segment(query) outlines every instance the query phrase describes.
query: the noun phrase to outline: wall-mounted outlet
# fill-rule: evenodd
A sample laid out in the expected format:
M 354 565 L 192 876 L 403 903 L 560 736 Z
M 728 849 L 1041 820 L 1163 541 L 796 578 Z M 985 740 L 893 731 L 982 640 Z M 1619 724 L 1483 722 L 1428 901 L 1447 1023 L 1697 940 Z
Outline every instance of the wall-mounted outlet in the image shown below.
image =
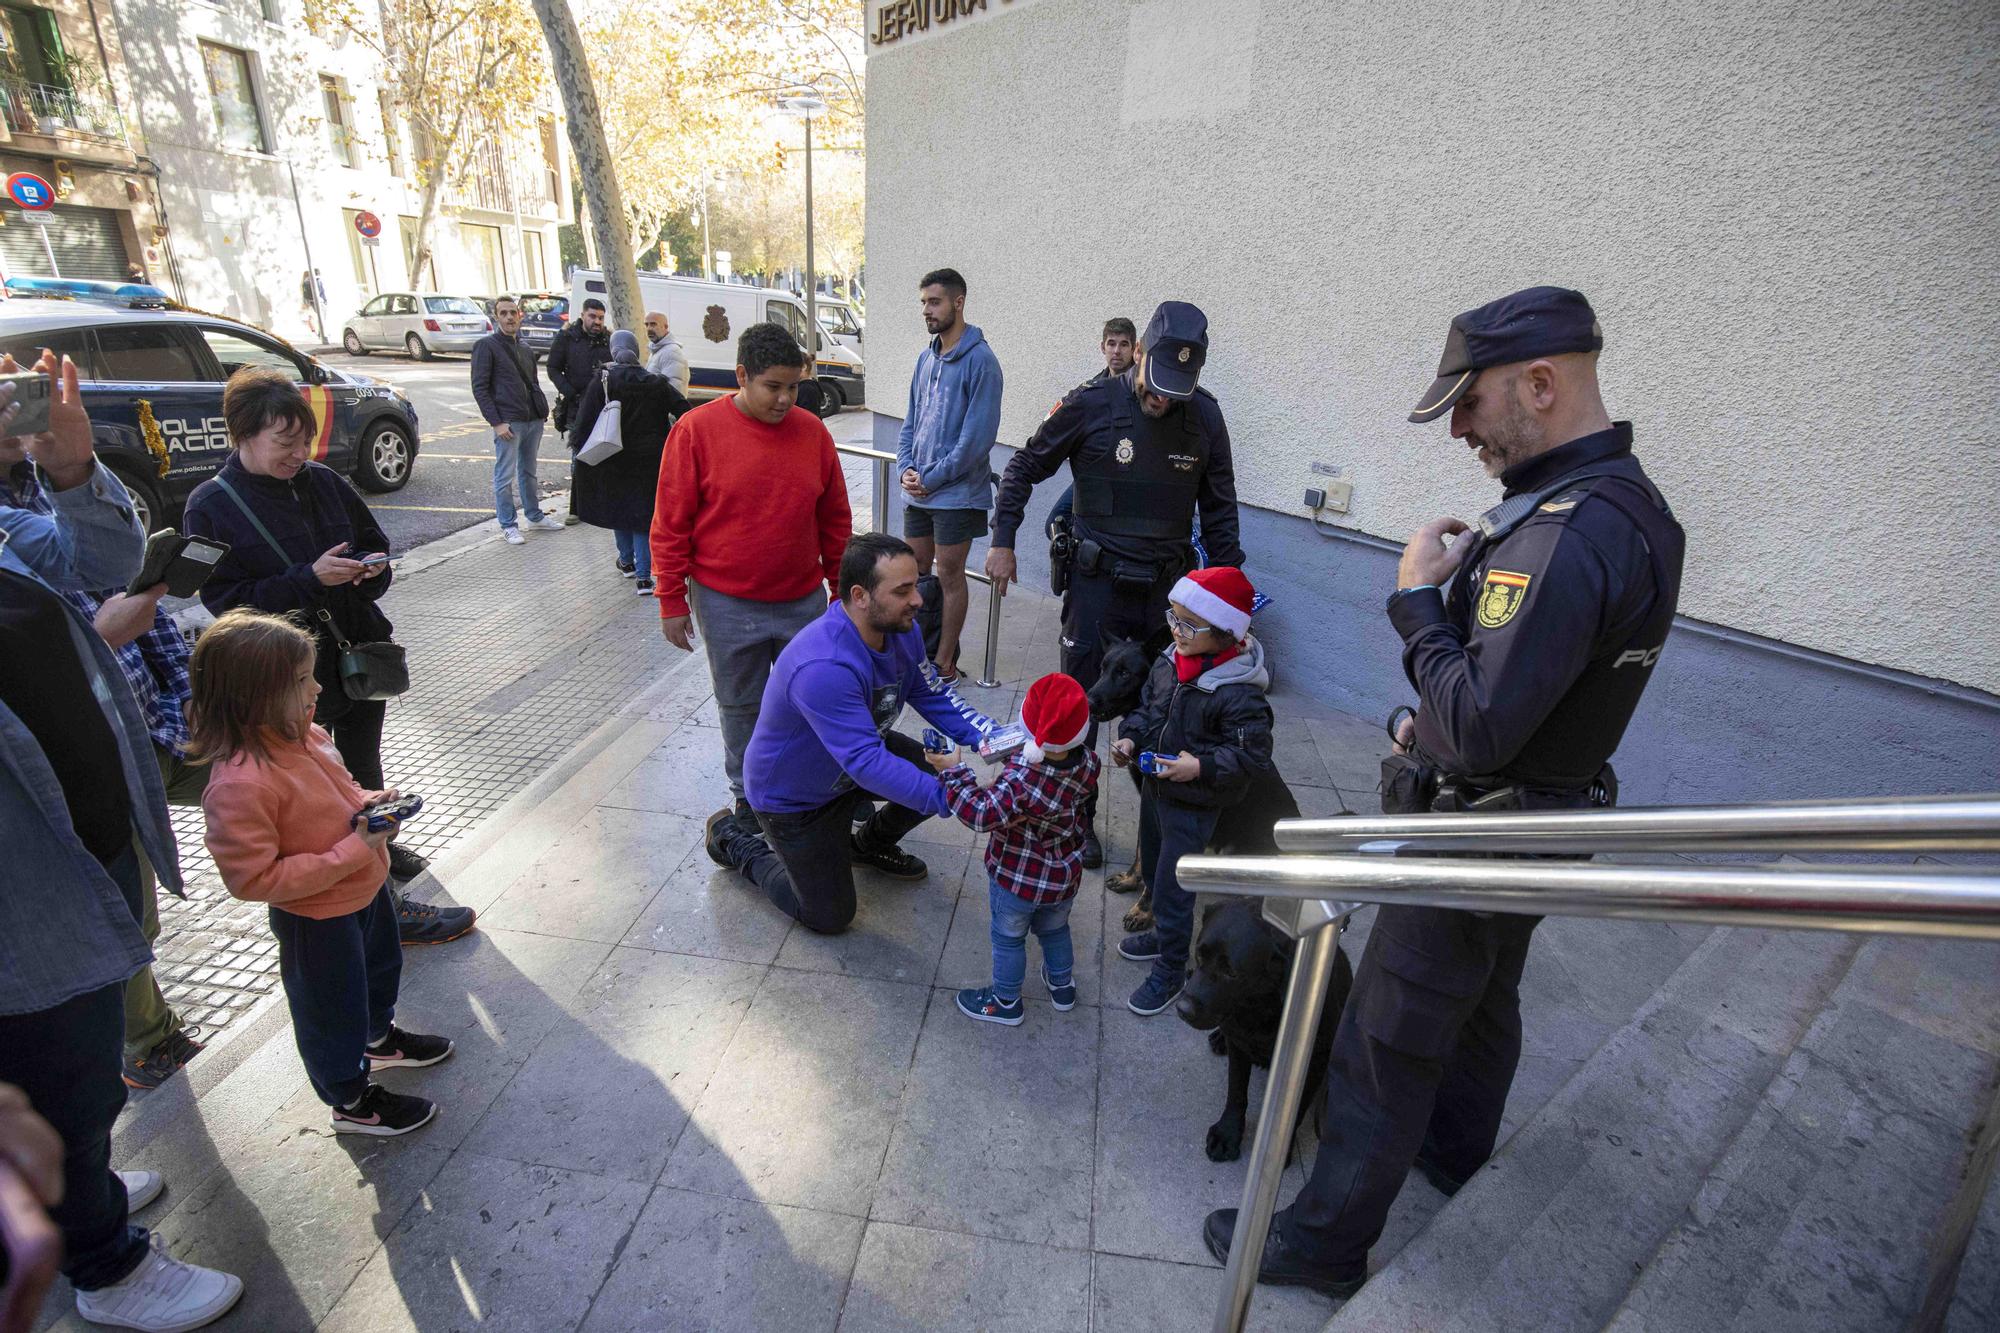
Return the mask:
M 1344 479 L 1330 481 L 1326 488 L 1325 509 L 1330 512 L 1343 514 L 1349 511 L 1351 504 L 1353 485 L 1351 481 Z
M 1315 488 L 1307 488 L 1304 493 L 1304 504 L 1308 509 L 1316 511 L 1324 508 L 1326 500 L 1326 494 L 1323 489 Z

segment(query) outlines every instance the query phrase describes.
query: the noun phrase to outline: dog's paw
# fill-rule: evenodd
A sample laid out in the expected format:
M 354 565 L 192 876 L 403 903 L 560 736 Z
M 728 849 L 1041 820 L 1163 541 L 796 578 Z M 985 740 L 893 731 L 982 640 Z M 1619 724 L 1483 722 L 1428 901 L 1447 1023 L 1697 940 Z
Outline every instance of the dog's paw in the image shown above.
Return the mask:
M 1241 1155 L 1244 1126 L 1240 1119 L 1226 1116 L 1208 1129 L 1205 1142 L 1205 1154 L 1211 1161 L 1221 1162 L 1237 1160 Z
M 1144 887 L 1144 879 L 1137 866 L 1135 866 L 1106 878 L 1104 887 L 1107 891 L 1118 894 L 1124 894 L 1136 892 Z
M 1219 1056 L 1225 1055 L 1227 1050 L 1227 1044 L 1221 1031 L 1218 1027 L 1207 1034 L 1208 1046 L 1212 1054 Z

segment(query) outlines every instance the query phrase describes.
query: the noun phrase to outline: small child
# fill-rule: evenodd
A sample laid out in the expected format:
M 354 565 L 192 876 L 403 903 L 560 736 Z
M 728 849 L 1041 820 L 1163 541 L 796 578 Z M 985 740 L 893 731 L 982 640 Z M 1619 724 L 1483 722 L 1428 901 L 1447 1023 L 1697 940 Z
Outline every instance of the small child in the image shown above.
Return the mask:
M 1086 823 L 1079 809 L 1095 791 L 1100 767 L 1096 754 L 1081 746 L 1091 722 L 1083 688 L 1070 676 L 1053 673 L 1033 682 L 1024 699 L 1020 719 L 1032 738 L 1018 754 L 1009 758 L 991 786 L 982 789 L 956 752 L 928 757 L 941 774 L 951 812 L 971 828 L 992 833 L 984 861 L 989 873 L 993 975 L 991 986 L 959 990 L 956 1005 L 968 1018 L 1011 1026 L 1022 1023 L 1027 934 L 1032 931 L 1041 945 L 1044 979 L 1053 1007 L 1064 1012 L 1075 1007 L 1074 956 L 1068 919 L 1081 875 Z
M 208 848 L 232 897 L 267 903 L 298 1048 L 315 1093 L 330 1106 L 334 1132 L 386 1136 L 405 1134 L 430 1122 L 438 1112 L 432 1101 L 391 1092 L 370 1080 L 375 1068 L 433 1066 L 453 1054 L 450 1040 L 405 1032 L 391 1024 L 402 970 L 396 906 L 388 891 L 388 842 L 396 826 L 370 832 L 358 812 L 398 793 L 362 790 L 344 767 L 327 732 L 310 722 L 318 694 L 313 637 L 286 619 L 241 608 L 227 612 L 200 637 L 191 658 L 190 744 L 197 761 L 213 764 L 203 800 Z
M 1117 950 L 1124 959 L 1152 963 L 1150 974 L 1128 1000 L 1128 1008 L 1143 1017 L 1157 1014 L 1173 1003 L 1183 988 L 1192 932 L 1194 895 L 1179 885 L 1176 869 L 1181 856 L 1203 851 L 1213 834 L 1221 812 L 1243 799 L 1255 774 L 1272 766 L 1273 715 L 1265 694 L 1270 678 L 1262 645 L 1248 631 L 1256 593 L 1239 568 L 1219 566 L 1198 570 L 1180 579 L 1171 591 L 1166 619 L 1174 642 L 1151 669 L 1139 707 L 1124 718 L 1111 754 L 1114 764 L 1125 768 L 1141 750 L 1161 755 L 1159 774 L 1142 779 L 1139 846 L 1153 900 L 1155 930 L 1126 937 Z

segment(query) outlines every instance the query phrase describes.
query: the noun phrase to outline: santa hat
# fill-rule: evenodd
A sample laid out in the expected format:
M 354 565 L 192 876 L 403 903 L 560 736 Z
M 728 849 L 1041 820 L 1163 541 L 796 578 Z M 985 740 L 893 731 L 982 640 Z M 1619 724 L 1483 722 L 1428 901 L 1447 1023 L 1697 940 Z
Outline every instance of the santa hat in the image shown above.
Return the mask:
M 1256 596 L 1253 586 L 1239 568 L 1227 566 L 1216 566 L 1194 571 L 1183 577 L 1172 588 L 1169 599 L 1240 640 L 1248 630 Z
M 1060 673 L 1051 673 L 1035 681 L 1026 692 L 1021 711 L 1021 721 L 1032 737 L 1024 746 L 1022 753 L 1029 762 L 1041 763 L 1047 750 L 1067 750 L 1081 743 L 1090 728 L 1088 700 L 1082 686 L 1070 676 Z

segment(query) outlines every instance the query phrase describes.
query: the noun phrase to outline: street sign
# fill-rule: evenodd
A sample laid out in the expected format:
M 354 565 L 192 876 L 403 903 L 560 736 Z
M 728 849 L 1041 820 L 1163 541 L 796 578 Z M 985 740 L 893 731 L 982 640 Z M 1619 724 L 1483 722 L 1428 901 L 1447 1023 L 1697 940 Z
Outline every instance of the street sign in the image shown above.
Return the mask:
M 36 211 L 24 211 L 21 216 L 22 221 L 43 227 L 52 226 L 53 219 L 51 213 Z
M 374 247 L 378 247 L 381 243 L 381 238 L 377 235 L 363 235 L 361 238 L 361 244 L 365 246 Z
M 354 218 L 354 227 L 362 237 L 372 239 L 380 236 L 383 227 L 380 220 L 373 212 L 359 211 Z M 8 184 L 12 189 L 12 179 Z
M 16 172 L 6 177 L 5 186 L 8 196 L 24 210 L 47 210 L 53 208 L 56 197 L 54 187 L 45 179 L 29 172 Z

